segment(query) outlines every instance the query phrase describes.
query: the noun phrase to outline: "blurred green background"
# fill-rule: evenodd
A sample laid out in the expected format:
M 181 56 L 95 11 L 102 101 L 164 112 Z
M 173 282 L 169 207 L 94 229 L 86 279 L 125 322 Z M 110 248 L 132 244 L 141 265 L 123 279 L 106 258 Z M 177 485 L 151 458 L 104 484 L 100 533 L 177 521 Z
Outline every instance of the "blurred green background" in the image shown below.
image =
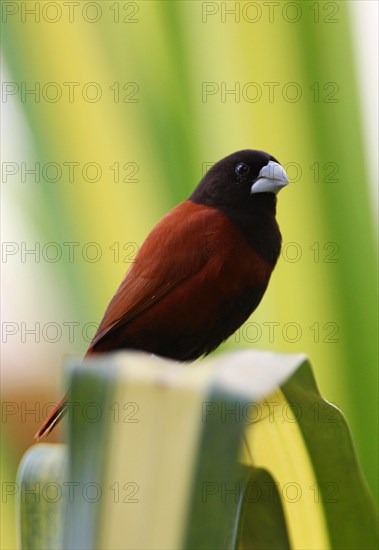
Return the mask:
M 376 2 L 240 2 L 160 1 L 2 2 L 2 98 L 3 132 L 2 171 L 3 225 L 3 321 L 2 328 L 3 360 L 2 481 L 6 491 L 2 548 L 14 548 L 13 514 L 15 469 L 48 407 L 61 393 L 62 358 L 68 354 L 83 354 L 110 298 L 151 227 L 169 209 L 188 196 L 206 169 L 222 157 L 241 148 L 263 149 L 276 157 L 286 168 L 292 184 L 279 195 L 278 218 L 283 237 L 283 252 L 264 300 L 252 318 L 220 349 L 250 347 L 309 354 L 323 395 L 344 410 L 351 427 L 359 458 L 373 493 L 377 486 L 377 260 L 374 176 L 375 132 L 370 125 L 371 78 L 375 75 L 375 52 L 367 49 Z

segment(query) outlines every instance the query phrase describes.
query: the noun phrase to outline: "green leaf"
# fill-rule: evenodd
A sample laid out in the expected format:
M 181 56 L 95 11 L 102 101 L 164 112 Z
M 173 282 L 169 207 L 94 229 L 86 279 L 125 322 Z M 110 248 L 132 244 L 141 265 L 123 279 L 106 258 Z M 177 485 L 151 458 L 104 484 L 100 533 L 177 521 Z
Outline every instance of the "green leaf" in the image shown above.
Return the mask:
M 323 507 L 332 548 L 357 549 L 376 549 L 378 544 L 378 533 L 375 527 L 377 520 L 377 512 L 356 456 L 350 432 L 344 416 L 337 408 L 323 399 L 319 392 L 309 364 L 305 364 L 298 371 L 295 376 L 283 385 L 283 392 L 290 406 L 297 404 L 302 413 L 298 419 L 298 423 L 311 460 L 317 481 L 312 488 L 314 500 L 319 500 Z
M 19 538 L 20 546 L 23 550 L 50 550 L 61 549 L 64 524 L 64 505 L 65 501 L 64 494 L 67 488 L 67 450 L 65 445 L 59 445 L 39 444 L 31 448 L 24 456 L 20 465 L 17 479 L 18 495 Z
M 23 548 L 53 548 L 62 540 L 64 549 L 117 548 L 251 549 L 370 549 L 376 547 L 376 512 L 359 467 L 345 420 L 340 412 L 320 396 L 309 363 L 303 355 L 277 354 L 266 352 L 243 351 L 227 354 L 189 366 L 139 353 L 119 353 L 70 364 L 70 410 L 67 416 L 69 465 L 67 475 L 62 460 L 63 448 L 43 445 L 32 448 L 21 466 L 20 479 L 30 486 L 51 479 L 75 486 L 74 498 L 68 499 L 67 491 L 62 494 L 68 508 L 34 501 L 31 492 L 22 492 L 21 520 Z
M 250 467 L 246 469 L 248 477 L 242 502 L 242 507 L 241 514 L 239 518 L 238 537 L 239 548 L 245 550 L 264 549 L 289 550 L 290 546 L 288 536 L 283 509 L 279 492 L 275 481 L 267 471 L 259 468 Z

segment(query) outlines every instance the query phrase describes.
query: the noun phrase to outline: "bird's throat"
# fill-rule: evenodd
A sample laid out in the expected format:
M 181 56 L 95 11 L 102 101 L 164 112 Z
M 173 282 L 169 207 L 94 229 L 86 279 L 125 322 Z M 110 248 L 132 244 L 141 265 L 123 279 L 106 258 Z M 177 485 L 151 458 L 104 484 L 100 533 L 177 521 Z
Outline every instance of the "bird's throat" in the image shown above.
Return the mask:
M 274 194 L 270 193 L 262 193 L 258 200 L 253 203 L 248 204 L 245 208 L 237 210 L 231 207 L 220 208 L 229 219 L 233 223 L 237 226 L 249 244 L 254 248 L 261 258 L 265 260 L 274 266 L 280 254 L 282 237 L 275 217 L 276 209 L 276 198 Z

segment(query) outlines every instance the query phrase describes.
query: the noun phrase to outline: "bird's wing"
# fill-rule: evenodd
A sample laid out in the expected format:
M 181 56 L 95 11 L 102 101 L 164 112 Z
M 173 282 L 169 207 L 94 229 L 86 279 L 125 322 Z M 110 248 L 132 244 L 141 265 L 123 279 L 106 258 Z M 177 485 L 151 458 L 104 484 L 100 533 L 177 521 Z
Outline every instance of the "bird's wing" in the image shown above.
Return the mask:
M 153 229 L 144 242 L 134 261 L 108 307 L 87 353 L 91 352 L 101 339 L 111 331 L 127 323 L 159 301 L 181 283 L 192 276 L 205 266 L 213 252 L 207 246 L 207 237 L 213 234 L 220 222 L 219 214 L 217 210 L 188 201 L 184 201 L 166 215 Z

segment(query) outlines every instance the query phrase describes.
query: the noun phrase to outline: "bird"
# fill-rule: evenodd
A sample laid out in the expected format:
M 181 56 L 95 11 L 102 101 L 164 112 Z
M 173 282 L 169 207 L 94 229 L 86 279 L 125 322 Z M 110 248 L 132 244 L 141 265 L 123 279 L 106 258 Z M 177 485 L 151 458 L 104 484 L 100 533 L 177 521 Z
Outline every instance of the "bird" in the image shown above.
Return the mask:
M 190 196 L 167 213 L 149 233 L 107 308 L 85 357 L 125 349 L 141 350 L 156 355 L 187 363 L 207 355 L 214 350 L 243 324 L 260 303 L 280 254 L 282 238 L 276 218 L 277 193 L 290 182 L 285 171 L 275 157 L 261 150 L 244 149 L 233 153 L 218 161 L 208 170 Z M 65 395 L 35 435 L 37 441 L 49 433 L 67 410 Z

